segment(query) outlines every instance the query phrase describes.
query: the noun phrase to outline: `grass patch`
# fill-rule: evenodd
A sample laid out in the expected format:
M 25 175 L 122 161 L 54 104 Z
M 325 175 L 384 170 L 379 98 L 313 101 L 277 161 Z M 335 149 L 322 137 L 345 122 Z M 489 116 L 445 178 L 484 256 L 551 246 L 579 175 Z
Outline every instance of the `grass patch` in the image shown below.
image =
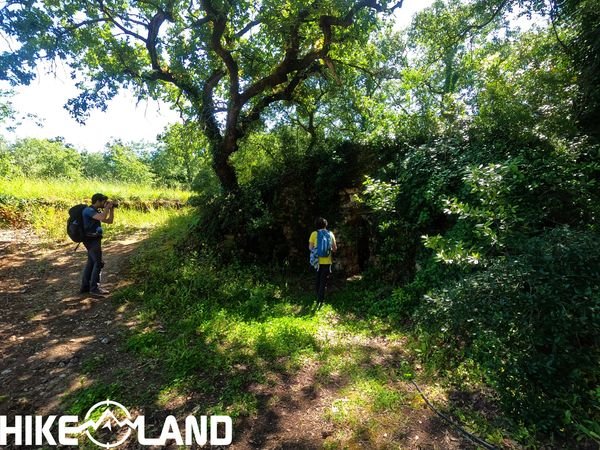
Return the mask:
M 89 202 L 91 195 L 97 192 L 101 192 L 110 197 L 122 200 L 177 200 L 181 202 L 186 202 L 192 193 L 176 189 L 157 188 L 139 184 L 114 183 L 90 179 L 82 179 L 77 181 L 54 179 L 32 179 L 20 177 L 9 179 L 0 179 L 0 191 L 3 195 L 21 199 L 26 199 L 30 200 L 41 199 L 48 201 L 77 203 L 78 202 Z
M 87 359 L 82 362 L 81 367 L 82 373 L 87 374 L 92 374 L 101 369 L 106 365 L 107 359 L 106 355 L 99 354 L 91 357 Z
M 187 392 L 201 393 L 206 399 L 206 410 L 225 412 L 234 417 L 247 416 L 257 413 L 258 398 L 247 387 L 258 384 L 266 386 L 280 374 L 293 375 L 309 362 L 323 366 L 322 373 L 324 384 L 329 373 L 338 370 L 345 373 L 355 371 L 358 380 L 360 374 L 379 380 L 384 386 L 390 373 L 374 368 L 367 370 L 362 365 L 375 364 L 376 350 L 363 348 L 364 341 L 379 332 L 379 327 L 373 327 L 371 321 L 358 318 L 343 320 L 333 305 L 327 305 L 319 310 L 310 309 L 313 297 L 288 286 L 294 285 L 253 266 L 233 264 L 226 266 L 219 265 L 208 253 L 197 251 L 183 239 L 195 223 L 193 214 L 171 218 L 167 226 L 155 231 L 135 256 L 132 271 L 140 282 L 118 293 L 119 301 L 129 301 L 138 303 L 138 327 L 127 341 L 128 348 L 145 358 L 154 360 L 168 381 L 154 394 L 160 404 L 166 402 L 174 395 L 183 395 Z M 398 401 L 391 390 L 379 390 L 374 408 L 385 409 Z
M 70 394 L 63 400 L 63 404 L 67 407 L 66 413 L 78 416 L 80 425 L 82 424 L 87 413 L 92 406 L 107 399 L 118 399 L 121 403 L 126 396 L 128 389 L 126 385 L 119 382 L 114 382 L 109 384 L 97 382 L 89 386 L 81 389 Z M 85 430 L 78 435 L 69 436 L 78 438 L 78 448 L 86 450 L 90 450 L 99 447 L 87 438 Z M 112 441 L 112 432 L 102 428 L 95 430 L 89 428 L 90 433 L 93 437 L 101 442 Z M 100 406 L 93 411 L 88 420 L 98 420 L 108 407 L 104 406 Z M 119 420 L 125 419 L 125 414 L 119 408 L 109 407 Z M 55 429 L 53 434 L 57 434 Z
M 79 203 L 89 203 L 91 195 L 96 192 L 103 192 L 111 198 L 117 199 L 122 203 L 115 213 L 115 223 L 105 227 L 105 238 L 110 239 L 121 234 L 147 230 L 166 223 L 171 217 L 180 213 L 179 209 L 189 198 L 190 193 L 180 190 L 155 188 L 139 185 L 110 183 L 92 180 L 69 181 L 61 180 L 33 180 L 22 178 L 0 179 L 0 226 L 17 228 L 30 227 L 45 242 L 64 242 L 69 240 L 65 230 L 69 207 Z
M 118 381 L 110 384 L 98 382 L 80 389 L 69 394 L 62 400 L 67 414 L 76 415 L 83 418 L 91 406 L 101 401 L 108 399 L 121 399 L 127 391 L 127 387 Z
M 369 339 L 366 332 L 354 334 L 340 326 L 343 331 L 329 338 L 329 344 L 319 356 L 319 365 L 316 375 L 317 382 L 322 386 L 336 387 L 336 393 L 325 413 L 324 419 L 330 423 L 336 431 L 325 440 L 324 448 L 397 448 L 404 445 L 404 435 L 389 431 L 401 429 L 407 421 L 407 411 L 413 410 L 412 400 L 414 396 L 404 381 L 406 373 L 413 373 L 410 363 L 401 346 L 401 341 L 390 341 L 379 347 L 377 340 Z
M 336 425 L 337 433 L 327 440 L 329 448 L 344 448 L 360 442 L 371 448 L 379 448 L 383 445 L 393 445 L 394 435 L 388 431 L 396 428 L 405 421 L 406 415 L 401 412 L 407 395 L 397 386 L 390 385 L 386 380 L 364 378 L 355 381 L 341 391 L 339 397 L 335 399 L 325 417 Z

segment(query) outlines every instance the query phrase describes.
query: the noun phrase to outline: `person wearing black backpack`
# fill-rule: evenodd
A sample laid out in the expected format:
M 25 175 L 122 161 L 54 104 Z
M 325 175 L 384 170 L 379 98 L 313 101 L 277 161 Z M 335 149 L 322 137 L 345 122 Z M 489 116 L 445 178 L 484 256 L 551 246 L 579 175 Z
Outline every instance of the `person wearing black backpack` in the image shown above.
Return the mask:
M 100 193 L 95 193 L 91 199 L 91 205 L 83 209 L 82 214 L 83 221 L 84 237 L 82 241 L 87 250 L 87 262 L 83 271 L 81 285 L 80 293 L 89 293 L 94 296 L 105 297 L 109 292 L 105 289 L 101 288 L 99 284 L 101 271 L 104 265 L 102 258 L 101 242 L 103 233 L 101 223 L 112 224 L 114 219 L 114 210 L 113 203 L 108 201 L 108 197 Z
M 331 272 L 332 262 L 332 252 L 337 251 L 337 244 L 333 233 L 327 230 L 328 223 L 326 219 L 319 217 L 315 223 L 317 230 L 312 232 L 309 238 L 309 249 L 314 255 L 318 259 L 315 267 L 317 271 L 315 287 L 317 298 L 317 307 L 320 308 L 323 304 L 328 279 Z

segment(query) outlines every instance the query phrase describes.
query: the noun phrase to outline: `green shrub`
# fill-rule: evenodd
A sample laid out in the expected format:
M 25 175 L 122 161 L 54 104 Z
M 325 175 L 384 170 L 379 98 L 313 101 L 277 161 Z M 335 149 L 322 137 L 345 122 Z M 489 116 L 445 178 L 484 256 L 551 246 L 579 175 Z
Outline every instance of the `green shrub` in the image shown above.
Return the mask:
M 25 138 L 17 141 L 10 149 L 11 159 L 14 166 L 13 173 L 21 173 L 29 178 L 49 178 L 78 179 L 82 177 L 81 169 L 82 157 L 75 149 L 68 146 L 59 140 L 47 140 L 43 139 Z
M 238 193 L 223 193 L 211 196 L 202 192 L 191 202 L 203 207 L 199 209 L 198 237 L 211 248 L 216 247 L 224 254 L 234 254 L 247 260 L 266 262 L 305 264 L 306 247 L 309 233 L 313 228 L 316 217 L 322 216 L 327 218 L 331 226 L 337 229 L 344 228 L 340 192 L 345 189 L 360 185 L 360 174 L 368 165 L 369 149 L 352 143 L 341 143 L 328 148 L 318 148 L 309 154 L 291 154 L 281 160 L 255 168 L 254 177 L 241 186 Z M 348 246 L 353 245 L 350 234 L 347 239 L 341 238 Z
M 441 139 L 415 147 L 405 144 L 392 145 L 385 150 L 391 161 L 377 172 L 375 176 L 366 178 L 361 199 L 373 213 L 370 218 L 376 231 L 374 238 L 380 276 L 390 281 L 407 283 L 413 279 L 419 266 L 423 266 L 430 257 L 431 253 L 423 249 L 421 236 L 425 234 L 446 232 L 456 221 L 443 213 L 443 200 L 446 196 L 455 195 L 465 189 L 461 179 L 461 173 L 463 169 L 479 150 L 471 148 L 467 143 L 456 139 Z
M 438 290 L 429 295 L 417 314 L 422 329 L 427 332 L 436 347 L 458 364 L 465 358 L 475 361 L 481 368 L 487 381 L 495 388 L 506 410 L 515 418 L 544 431 L 556 430 L 598 417 L 600 405 L 596 391 L 599 379 L 600 340 L 600 238 L 594 233 L 578 231 L 566 227 L 551 230 L 523 242 L 518 252 L 494 260 L 486 270 L 476 271 L 444 290 Z
M 423 350 L 431 364 L 454 370 L 465 363 L 477 368 L 499 396 L 508 414 L 516 421 L 549 434 L 557 430 L 594 436 L 600 406 L 597 393 L 600 332 L 599 306 L 600 242 L 595 218 L 599 214 L 597 146 L 585 139 L 552 142 L 532 139 L 517 146 L 446 138 L 414 148 L 397 147 L 393 161 L 366 182 L 363 200 L 374 212 L 372 219 L 377 229 L 375 239 L 380 272 L 370 275 L 376 280 L 381 277 L 405 283 L 385 299 L 376 299 L 370 308 L 390 317 L 417 322 Z

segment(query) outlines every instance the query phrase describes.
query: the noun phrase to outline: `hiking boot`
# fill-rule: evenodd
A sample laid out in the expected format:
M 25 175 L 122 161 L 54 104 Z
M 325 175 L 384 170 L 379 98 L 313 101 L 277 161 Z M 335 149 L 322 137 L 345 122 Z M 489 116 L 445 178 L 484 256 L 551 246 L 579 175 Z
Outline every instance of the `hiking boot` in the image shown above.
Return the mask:
M 98 287 L 96 288 L 89 291 L 89 292 L 92 296 L 105 297 L 108 295 L 109 295 L 109 291 L 100 287 Z
M 81 288 L 79 292 L 81 294 L 86 294 L 90 292 L 90 288 Z

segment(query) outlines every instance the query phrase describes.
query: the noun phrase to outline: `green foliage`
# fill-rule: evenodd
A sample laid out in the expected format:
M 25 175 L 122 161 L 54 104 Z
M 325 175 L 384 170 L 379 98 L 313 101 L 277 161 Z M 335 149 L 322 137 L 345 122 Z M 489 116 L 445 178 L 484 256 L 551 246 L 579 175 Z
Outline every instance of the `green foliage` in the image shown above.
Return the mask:
M 466 360 L 472 360 L 499 394 L 508 415 L 546 433 L 554 427 L 572 431 L 584 421 L 597 420 L 593 392 L 598 375 L 595 363 L 598 329 L 597 242 L 595 221 L 600 203 L 596 186 L 598 170 L 597 147 L 586 140 L 539 142 L 536 146 L 507 148 L 503 146 L 446 139 L 398 154 L 397 160 L 380 172 L 387 180 L 368 178 L 362 198 L 374 211 L 380 268 L 388 275 L 404 276 L 411 283 L 372 305 L 390 317 L 413 320 L 418 322 L 428 350 L 427 357 L 455 368 Z M 426 250 L 421 248 L 419 233 L 423 233 Z M 564 411 L 570 411 L 571 419 L 565 420 Z
M 593 136 L 597 141 L 600 137 L 600 34 L 600 5 L 598 0 L 566 0 L 552 6 L 553 29 L 558 30 L 556 34 L 563 52 L 567 54 L 577 74 L 576 79 L 576 91 L 572 92 L 573 102 L 573 110 L 578 127 L 583 133 Z M 534 6 L 545 8 L 545 3 L 537 0 L 529 0 Z
M 508 412 L 514 417 L 543 431 L 566 427 L 572 430 L 573 424 L 596 418 L 599 405 L 595 390 L 600 374 L 598 370 L 600 323 L 597 312 L 600 307 L 600 287 L 597 282 L 600 271 L 600 241 L 595 233 L 576 231 L 567 227 L 554 229 L 524 241 L 507 256 L 495 259 L 486 270 L 474 272 L 458 282 L 428 295 L 417 316 L 435 343 L 453 362 L 467 358 L 476 361 L 487 379 L 496 390 Z
M 202 183 L 205 189 L 215 185 L 214 174 L 210 173 L 210 164 L 198 132 L 193 133 L 193 127 L 174 125 L 163 138 L 166 145 L 154 147 L 142 142 L 123 143 L 117 140 L 108 144 L 103 152 L 79 152 L 59 138 L 53 140 L 39 139 L 22 139 L 8 146 L 3 140 L 0 144 L 0 175 L 11 178 L 25 176 L 31 179 L 44 178 L 76 180 L 84 178 L 133 184 L 147 184 L 160 185 L 175 188 L 184 187 L 189 189 L 196 178 L 202 178 Z
M 448 251 L 464 261 L 469 258 L 471 263 L 478 264 L 483 256 L 493 257 L 510 250 L 511 245 L 519 242 L 522 238 L 536 234 L 549 227 L 568 225 L 581 228 L 592 226 L 600 203 L 596 187 L 599 167 L 597 161 L 598 148 L 584 141 L 557 143 L 555 148 L 545 145 L 535 148 L 516 148 L 505 162 L 487 165 L 469 166 L 463 178 L 467 191 L 463 193 L 463 201 L 456 197 L 445 200 L 445 213 L 458 217 L 459 225 L 443 239 L 438 237 L 426 239 L 427 246 L 435 250 L 439 258 L 449 263 L 454 262 L 442 253 Z M 468 248 L 477 249 L 478 255 L 468 255 Z M 457 245 L 462 247 L 453 249 Z
M 153 173 L 166 185 L 184 186 L 190 190 L 194 184 L 197 191 L 204 190 L 216 191 L 215 187 L 218 183 L 210 165 L 210 154 L 208 150 L 208 143 L 195 123 L 190 122 L 183 124 L 175 124 L 169 127 L 159 138 L 163 146 L 151 154 L 150 163 Z
M 577 119 L 573 101 L 577 88 L 577 69 L 561 43 L 573 39 L 573 30 L 568 27 L 560 30 L 543 27 L 541 17 L 536 16 L 539 24 L 522 34 L 515 24 L 508 21 L 506 14 L 516 2 L 506 2 L 506 10 L 499 9 L 494 15 L 494 2 L 438 2 L 418 13 L 407 33 L 407 41 L 411 51 L 407 67 L 403 69 L 403 81 L 398 87 L 398 92 L 406 97 L 403 102 L 410 124 L 420 118 L 422 129 L 428 132 L 454 135 L 463 132 L 475 137 L 517 142 L 529 141 L 532 137 L 573 136 L 577 131 Z M 418 132 L 414 129 L 410 135 L 415 136 Z
M 470 152 L 464 142 L 453 139 L 441 139 L 428 144 L 415 147 L 408 145 L 390 146 L 386 151 L 390 156 L 391 162 L 379 170 L 376 177 L 366 177 L 360 200 L 375 212 L 371 219 L 377 232 L 376 237 L 376 252 L 379 256 L 379 268 L 388 279 L 408 281 L 413 277 L 422 258 L 427 258 L 428 253 L 423 253 L 420 240 L 422 235 L 434 230 L 439 231 L 446 230 L 451 223 L 442 211 L 442 198 L 461 188 L 460 173 L 465 161 L 475 152 Z
M 11 158 L 12 162 L 16 167 L 14 171 L 30 178 L 55 178 L 76 179 L 82 176 L 81 169 L 81 156 L 76 150 L 63 144 L 60 140 L 51 141 L 40 139 L 28 138 L 17 141 L 10 149 Z
M 228 254 L 235 253 L 245 258 L 267 262 L 304 264 L 308 237 L 313 228 L 316 217 L 324 215 L 333 227 L 340 227 L 342 216 L 340 212 L 341 190 L 357 185 L 361 171 L 368 170 L 372 148 L 349 143 L 341 143 L 328 148 L 324 145 L 316 148 L 309 154 L 277 154 L 277 149 L 272 149 L 276 159 L 265 157 L 266 161 L 252 166 L 252 176 L 235 195 L 226 193 L 210 197 L 201 194 L 191 202 L 202 206 L 198 224 L 199 236 L 210 247 L 218 247 Z M 241 151 L 239 157 L 244 158 L 245 154 Z
M 103 154 L 99 152 L 82 152 L 82 165 L 84 177 L 88 179 L 108 180 L 109 178 L 106 167 Z
M 106 178 L 120 182 L 126 182 L 136 184 L 150 184 L 153 179 L 150 169 L 139 157 L 130 146 L 125 145 L 119 141 L 107 145 L 106 151 L 103 154 L 103 161 L 102 172 L 97 176 L 103 179 L 102 173 Z
M 0 137 L 0 177 L 7 178 L 11 178 L 20 174 L 19 168 L 15 165 L 13 157 L 11 153 L 5 144 L 5 143 Z
M 10 98 L 14 95 L 14 91 L 0 89 L 0 125 L 3 125 L 8 131 L 12 131 L 17 123 L 17 114 Z M 0 141 L 3 141 L 3 137 L 0 135 Z M 0 168 L 0 174 L 2 173 Z M 0 144 L 0 149 L 2 146 Z
M 521 35 L 516 39 L 509 39 L 501 43 L 488 43 L 473 56 L 469 63 L 474 78 L 473 83 L 479 94 L 468 103 L 476 112 L 473 118 L 472 135 L 477 136 L 485 135 L 487 138 L 509 140 L 522 143 L 531 140 L 531 136 L 546 138 L 557 137 L 572 137 L 577 131 L 572 101 L 576 86 L 576 75 L 574 68 L 556 40 L 556 36 L 549 30 L 535 30 Z
M 503 162 L 467 166 L 462 179 L 464 187 L 457 196 L 446 200 L 445 213 L 456 219 L 456 224 L 442 235 L 425 237 L 425 245 L 434 251 L 437 260 L 462 272 L 460 279 L 434 291 L 414 316 L 434 340 L 431 346 L 457 363 L 464 358 L 471 359 L 483 370 L 487 380 L 497 390 L 507 411 L 514 417 L 542 431 L 560 428 L 573 430 L 577 424 L 595 418 L 597 405 L 592 392 L 599 376 L 595 365 L 598 330 L 597 313 L 598 304 L 597 279 L 598 263 L 594 219 L 598 213 L 596 148 L 588 142 L 576 141 L 549 146 L 541 143 L 536 148 L 514 148 Z M 565 411 L 571 415 L 566 420 Z

